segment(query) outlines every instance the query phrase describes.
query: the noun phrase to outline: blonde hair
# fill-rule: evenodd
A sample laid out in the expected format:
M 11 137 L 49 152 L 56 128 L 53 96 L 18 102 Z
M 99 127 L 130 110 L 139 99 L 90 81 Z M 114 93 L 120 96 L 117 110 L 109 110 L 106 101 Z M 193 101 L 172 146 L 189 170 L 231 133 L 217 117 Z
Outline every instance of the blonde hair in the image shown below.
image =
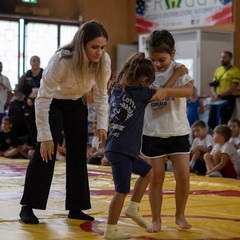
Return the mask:
M 72 54 L 65 54 L 67 55 L 62 54 L 61 58 L 72 58 L 73 66 L 73 70 L 75 73 L 76 77 L 79 87 L 84 88 L 88 87 L 89 79 L 89 75 L 94 69 L 95 81 L 100 93 L 103 93 L 105 87 L 106 69 L 106 64 L 105 55 L 104 53 L 98 63 L 92 63 L 89 67 L 89 62 L 86 53 L 86 44 L 94 39 L 98 37 L 103 37 L 108 41 L 108 36 L 107 32 L 101 23 L 95 20 L 94 20 L 83 23 L 77 32 L 76 32 L 74 37 L 72 41 L 58 49 L 57 51 L 65 50 L 69 50 Z
M 216 133 L 222 136 L 223 136 L 223 137 L 225 141 L 225 142 L 229 141 L 229 140 L 231 137 L 231 132 L 230 128 L 226 125 L 219 125 L 214 128 L 214 133 Z

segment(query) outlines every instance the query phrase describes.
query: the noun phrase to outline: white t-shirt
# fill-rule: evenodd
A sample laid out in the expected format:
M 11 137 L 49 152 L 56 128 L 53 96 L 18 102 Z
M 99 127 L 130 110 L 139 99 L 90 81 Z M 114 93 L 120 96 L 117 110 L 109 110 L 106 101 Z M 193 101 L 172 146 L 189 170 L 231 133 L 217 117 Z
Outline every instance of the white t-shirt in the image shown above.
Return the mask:
M 196 146 L 200 146 L 204 148 L 213 147 L 215 144 L 213 138 L 210 134 L 207 134 L 205 138 L 201 140 L 200 138 L 196 137 L 193 141 L 192 145 L 191 146 L 191 150 L 195 148 Z
M 228 142 L 225 143 L 225 144 L 221 146 L 218 144 L 215 145 L 212 150 L 210 154 L 213 155 L 214 155 L 215 152 L 219 150 L 223 153 L 227 154 L 232 162 L 238 177 L 239 179 L 240 177 L 240 158 L 239 154 L 238 154 L 236 149 L 232 143 Z
M 230 142 L 234 144 L 235 145 L 236 145 L 240 144 L 240 135 L 236 137 L 231 137 L 229 141 Z
M 149 103 L 145 110 L 143 134 L 147 136 L 159 137 L 166 138 L 173 136 L 182 136 L 190 133 L 191 130 L 189 124 L 187 117 L 186 111 L 187 111 L 186 107 L 187 105 L 185 97 L 166 97 L 164 100 L 156 102 Z M 166 71 L 162 73 L 158 72 L 157 71 L 153 85 L 158 87 L 163 86 L 172 75 L 174 70 L 174 66 L 178 63 L 172 62 Z M 177 87 L 183 86 L 194 80 L 190 76 L 186 74 L 178 79 L 175 85 Z
M 8 92 L 11 91 L 12 91 L 11 85 L 9 79 L 5 76 L 0 74 L 0 84 L 1 82 L 0 87 L 0 113 L 3 113 L 4 111 L 4 105 L 6 104 L 7 100 Z

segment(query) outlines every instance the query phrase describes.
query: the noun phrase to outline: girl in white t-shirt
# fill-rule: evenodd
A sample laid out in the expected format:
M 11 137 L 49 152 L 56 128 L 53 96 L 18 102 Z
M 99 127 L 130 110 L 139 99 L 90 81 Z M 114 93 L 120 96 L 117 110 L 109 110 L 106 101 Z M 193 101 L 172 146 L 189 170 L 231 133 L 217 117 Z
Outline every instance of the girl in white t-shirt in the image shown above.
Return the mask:
M 186 101 L 187 97 L 191 96 L 193 92 L 193 80 L 190 76 L 186 74 L 178 78 L 176 82 L 171 83 L 167 81 L 173 73 L 175 68 L 180 65 L 173 61 L 175 53 L 175 42 L 172 35 L 166 30 L 152 32 L 147 39 L 146 46 L 148 52 L 149 58 L 154 64 L 156 72 L 156 76 L 153 85 L 159 87 L 165 87 L 167 97 L 158 102 L 149 103 L 145 111 L 145 122 L 143 132 L 142 146 L 141 153 L 146 157 L 153 168 L 153 176 L 150 182 L 149 193 L 150 202 L 152 213 L 152 223 L 148 228 L 148 232 L 157 232 L 161 230 L 161 209 L 163 197 L 162 191 L 165 174 L 165 161 L 167 156 L 172 162 L 174 175 L 176 182 L 175 196 L 176 204 L 175 223 L 184 229 L 189 229 L 192 227 L 187 221 L 184 214 L 189 192 L 189 163 L 190 159 L 189 155 L 190 149 L 188 138 L 190 132 L 190 128 L 186 112 Z

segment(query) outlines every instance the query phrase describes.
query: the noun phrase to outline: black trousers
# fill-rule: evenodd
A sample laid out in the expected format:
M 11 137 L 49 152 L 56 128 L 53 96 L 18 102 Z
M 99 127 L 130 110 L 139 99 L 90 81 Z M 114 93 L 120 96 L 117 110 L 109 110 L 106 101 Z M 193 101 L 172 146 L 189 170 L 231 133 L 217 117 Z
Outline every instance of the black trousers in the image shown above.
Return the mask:
M 55 152 L 52 160 L 49 160 L 47 163 L 43 161 L 40 152 L 40 143 L 37 143 L 34 155 L 30 161 L 27 169 L 24 188 L 23 196 L 20 203 L 37 209 L 46 209 L 46 207 L 53 175 L 56 156 L 56 150 L 58 142 L 59 142 L 62 130 L 64 131 L 66 147 L 66 210 L 83 210 L 91 208 L 88 177 L 86 161 L 87 131 L 87 117 L 88 113 L 87 106 L 83 104 L 81 98 L 75 101 L 71 100 L 61 100 L 53 99 L 53 100 L 50 106 L 49 117 L 50 128 L 55 146 Z
M 221 124 L 228 124 L 229 119 L 230 120 L 234 110 L 235 104 L 235 96 L 233 95 L 228 95 L 230 96 L 222 97 L 222 100 L 227 100 L 228 102 L 228 104 L 222 107 L 221 110 L 220 114 L 221 120 Z M 208 124 L 209 128 L 213 130 L 216 126 L 217 125 L 216 120 L 216 111 L 215 107 L 211 106 L 209 115 Z

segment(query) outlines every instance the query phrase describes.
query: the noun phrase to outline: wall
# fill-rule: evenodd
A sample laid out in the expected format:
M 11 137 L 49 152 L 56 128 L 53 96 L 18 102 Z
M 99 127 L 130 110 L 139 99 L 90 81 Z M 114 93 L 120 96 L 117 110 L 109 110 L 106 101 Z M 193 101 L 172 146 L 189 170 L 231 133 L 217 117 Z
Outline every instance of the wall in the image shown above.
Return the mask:
M 10 14 L 14 13 L 15 6 L 27 6 L 27 8 L 36 7 L 40 9 L 49 9 L 49 17 L 70 20 L 79 20 L 79 16 L 81 16 L 84 22 L 91 19 L 97 19 L 102 22 L 108 31 L 109 35 L 108 50 L 112 59 L 112 65 L 114 70 L 116 66 L 116 46 L 120 43 L 133 43 L 138 41 L 138 35 L 135 29 L 135 4 L 136 0 L 64 0 L 38 0 L 38 3 L 34 5 L 30 4 L 22 3 L 21 0 L 0 0 L 0 13 Z M 219 26 L 208 27 L 202 29 L 208 30 L 228 32 L 234 32 L 234 63 L 240 67 L 240 17 L 237 18 L 237 9 L 240 9 L 240 0 L 233 0 L 234 16 L 234 24 Z
M 79 10 L 78 6 L 79 0 L 69 0 L 65 1 L 61 0 L 40 0 L 35 4 L 29 3 L 25 3 L 20 0 L 0 0 L 0 13 L 3 14 L 18 14 L 22 15 L 46 17 L 56 18 L 68 20 L 77 20 L 79 15 Z
M 240 16 L 239 18 L 240 1 L 238 0 L 233 0 L 234 6 L 234 62 L 239 68 L 240 66 Z
M 80 13 L 83 19 L 83 21 L 87 21 L 92 19 L 96 19 L 102 22 L 109 34 L 109 39 L 108 43 L 107 50 L 111 56 L 112 60 L 112 67 L 115 71 L 116 67 L 116 54 L 117 50 L 116 48 L 117 44 L 122 43 L 129 43 L 133 42 L 137 40 L 136 36 L 135 27 L 135 0 L 103 0 L 99 1 L 93 0 L 79 0 L 79 5 Z
M 113 61 L 113 67 L 117 66 L 116 65 L 116 45 L 119 43 L 129 43 L 138 42 L 138 35 L 135 29 L 135 0 L 100 0 L 102 1 L 94 0 L 79 0 L 79 4 L 80 14 L 83 16 L 83 20 L 89 20 L 94 18 L 99 20 L 103 22 L 107 29 L 110 37 L 108 49 Z M 240 0 L 233 0 L 233 10 L 234 8 L 233 24 L 218 26 L 204 27 L 200 29 L 204 30 L 226 32 L 230 32 L 234 35 L 233 39 L 234 51 L 234 63 L 240 67 L 240 17 L 237 18 L 237 9 L 240 9 Z

